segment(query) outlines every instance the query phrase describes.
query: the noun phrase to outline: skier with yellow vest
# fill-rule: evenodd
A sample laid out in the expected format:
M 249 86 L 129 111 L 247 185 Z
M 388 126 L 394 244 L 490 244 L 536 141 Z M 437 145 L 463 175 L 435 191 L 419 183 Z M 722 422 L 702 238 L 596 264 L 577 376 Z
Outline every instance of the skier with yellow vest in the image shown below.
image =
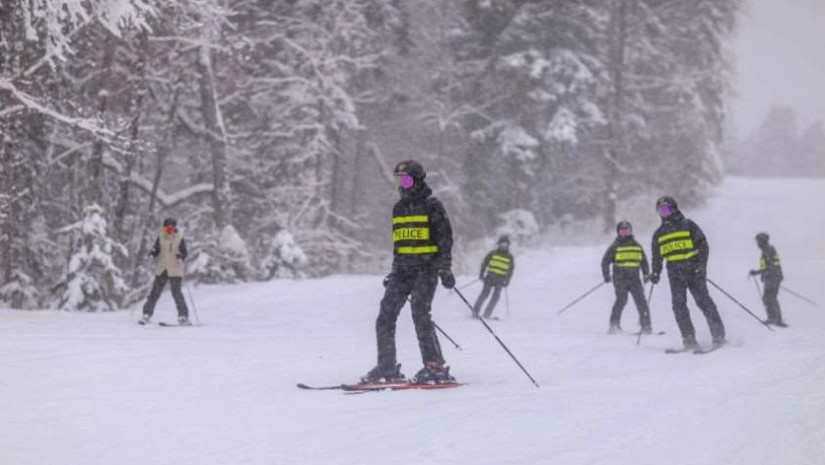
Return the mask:
M 712 337 L 714 348 L 725 343 L 725 329 L 716 306 L 709 293 L 707 285 L 707 264 L 709 256 L 709 247 L 707 239 L 698 225 L 683 215 L 672 197 L 664 196 L 657 200 L 656 209 L 661 219 L 661 225 L 654 234 L 652 241 L 652 266 L 651 283 L 658 283 L 662 268 L 662 261 L 666 260 L 674 314 L 683 339 L 683 344 L 686 350 L 698 348 L 694 327 L 692 323 L 687 305 L 687 291 L 690 290 L 695 302 L 706 318 Z
M 421 164 L 413 159 L 397 164 L 393 173 L 400 199 L 394 206 L 392 212 L 392 237 L 394 249 L 391 273 L 384 280 L 385 292 L 380 304 L 380 310 L 376 321 L 377 365 L 360 379 L 363 383 L 396 382 L 405 379 L 397 362 L 395 336 L 397 317 L 409 298 L 411 303 L 412 315 L 423 365 L 422 369 L 410 380 L 414 383 L 423 384 L 455 382 L 443 357 L 431 315 L 431 305 L 439 279 L 444 287 L 450 289 L 456 284 L 451 269 L 451 254 L 453 242 L 451 225 L 443 204 L 432 195 L 432 190 L 424 181 L 426 174 Z
M 179 325 L 187 326 L 191 325 L 188 316 L 188 309 L 181 289 L 183 273 L 183 262 L 187 256 L 186 242 L 177 229 L 177 221 L 173 218 L 165 218 L 160 233 L 149 255 L 157 258 L 155 273 L 155 279 L 149 296 L 143 308 L 143 316 L 139 322 L 142 326 L 148 323 L 153 314 L 155 306 L 168 280 L 177 309 Z
M 515 266 L 515 262 L 512 255 L 509 251 L 510 241 L 508 236 L 504 235 L 499 238 L 496 249 L 487 254 L 482 263 L 479 278 L 484 284 L 481 293 L 478 297 L 473 308 L 473 318 L 479 318 L 480 309 L 492 290 L 493 293 L 483 315 L 485 319 L 490 318 L 499 299 L 502 288 L 507 287 L 511 279 Z
M 758 270 L 750 270 L 749 276 L 759 276 L 764 283 L 763 300 L 768 317 L 764 323 L 781 327 L 787 327 L 783 320 L 780 305 L 778 301 L 778 295 L 783 277 L 781 264 L 779 256 L 775 248 L 769 244 L 769 234 L 762 232 L 756 235 L 756 242 L 761 251 L 760 265 Z
M 640 269 L 644 277 L 644 282 L 649 281 L 649 267 L 643 248 L 634 238 L 632 232 L 632 225 L 626 221 L 620 221 L 616 226 L 617 236 L 614 242 L 609 246 L 604 255 L 601 264 L 603 274 L 605 282 L 613 282 L 616 298 L 610 317 L 608 334 L 614 334 L 621 331 L 620 321 L 622 312 L 628 300 L 628 292 L 632 295 L 639 314 L 639 320 L 642 334 L 651 334 L 651 322 L 648 304 L 644 295 L 644 287 L 640 278 Z M 610 268 L 611 263 L 613 272 L 611 279 Z

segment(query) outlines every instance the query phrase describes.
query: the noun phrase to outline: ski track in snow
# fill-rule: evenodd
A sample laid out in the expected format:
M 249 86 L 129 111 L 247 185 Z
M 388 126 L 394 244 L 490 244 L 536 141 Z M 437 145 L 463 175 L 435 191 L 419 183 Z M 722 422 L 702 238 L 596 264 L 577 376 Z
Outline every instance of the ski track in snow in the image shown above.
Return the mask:
M 517 465 L 533 464 L 820 465 L 825 457 L 825 258 L 825 214 L 817 202 L 825 197 L 825 180 L 751 180 L 727 178 L 705 209 L 684 212 L 704 229 L 712 248 L 708 275 L 761 317 L 765 314 L 748 273 L 759 261 L 753 235 L 765 229 L 780 253 L 788 287 L 821 303 L 816 308 L 783 292 L 780 296 L 784 317 L 791 327 L 770 332 L 721 294 L 711 289 L 727 329 L 730 346 L 708 355 L 664 355 L 663 349 L 681 345 L 672 313 L 666 276 L 654 290 L 651 309 L 654 328 L 667 334 L 641 338 L 604 335 L 614 294 L 608 285 L 559 316 L 557 310 L 600 281 L 599 259 L 611 238 L 596 247 L 560 247 L 517 255 L 518 268 L 509 291 L 510 317 L 503 295 L 491 326 L 542 386 L 536 389 L 458 298 L 439 287 L 434 304 L 434 319 L 464 350 L 458 351 L 442 336 L 441 345 L 457 379 L 470 385 L 453 390 L 389 392 L 346 395 L 339 391 L 303 391 L 294 384 L 328 385 L 354 381 L 375 363 L 374 322 L 382 292 L 381 277 L 338 276 L 325 279 L 192 288 L 203 328 L 138 327 L 138 310 L 106 314 L 0 311 L 0 464 L 120 465 L 349 464 L 438 464 Z M 421 366 L 408 309 L 403 310 L 397 332 L 399 361 L 409 377 Z M 172 321 L 175 307 L 167 290 L 159 303 L 155 321 Z M 699 343 L 710 343 L 705 319 L 689 299 Z M 637 331 L 636 312 L 631 300 L 622 316 L 626 331 Z M 648 253 L 652 231 L 635 232 Z M 477 284 L 461 291 L 472 303 L 481 287 Z

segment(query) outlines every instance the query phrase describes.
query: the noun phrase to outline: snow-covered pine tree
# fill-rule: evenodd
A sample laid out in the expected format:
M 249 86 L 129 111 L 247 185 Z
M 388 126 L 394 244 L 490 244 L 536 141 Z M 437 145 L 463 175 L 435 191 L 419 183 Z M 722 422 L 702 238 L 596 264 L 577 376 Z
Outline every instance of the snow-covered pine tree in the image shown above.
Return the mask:
M 104 211 L 99 205 L 91 204 L 84 209 L 82 220 L 72 225 L 63 228 L 62 233 L 69 233 L 73 235 L 73 250 L 68 262 L 67 276 L 64 289 L 56 305 L 58 309 L 78 311 L 112 311 L 119 308 L 127 287 L 122 278 L 120 269 L 116 267 L 113 257 L 116 254 L 128 254 L 125 249 L 108 236 L 108 226 Z

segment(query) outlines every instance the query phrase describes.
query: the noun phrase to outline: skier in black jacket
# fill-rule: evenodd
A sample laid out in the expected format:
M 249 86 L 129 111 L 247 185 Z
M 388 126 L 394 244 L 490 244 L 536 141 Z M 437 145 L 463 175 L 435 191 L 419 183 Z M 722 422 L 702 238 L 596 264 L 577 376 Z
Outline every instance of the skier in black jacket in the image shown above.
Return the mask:
M 638 311 L 642 334 L 651 334 L 651 322 L 648 304 L 644 295 L 644 287 L 639 275 L 640 267 L 644 278 L 644 282 L 649 282 L 649 267 L 643 248 L 634 238 L 632 234 L 632 225 L 626 221 L 622 221 L 617 224 L 617 237 L 604 254 L 601 265 L 605 282 L 613 282 L 616 298 L 610 317 L 608 334 L 613 334 L 621 331 L 620 323 L 622 312 L 628 300 L 628 291 L 632 296 Z M 613 273 L 611 280 L 610 267 L 612 263 Z
M 482 263 L 479 278 L 484 284 L 483 288 L 474 305 L 473 310 L 473 317 L 478 319 L 481 307 L 489 295 L 492 289 L 493 293 L 483 315 L 484 318 L 490 318 L 500 296 L 501 290 L 509 285 L 515 266 L 515 262 L 512 255 L 509 251 L 510 241 L 508 236 L 504 235 L 499 238 L 496 249 L 487 254 Z
M 764 284 L 763 297 L 763 302 L 765 306 L 768 318 L 764 323 L 784 327 L 788 326 L 784 323 L 781 313 L 781 309 L 778 300 L 778 294 L 783 277 L 780 259 L 774 247 L 769 244 L 769 234 L 762 232 L 756 235 L 756 242 L 761 251 L 760 266 L 758 270 L 751 270 L 748 275 L 753 276 L 759 275 Z
M 714 302 L 709 294 L 707 286 L 707 265 L 709 254 L 709 247 L 706 237 L 696 223 L 686 218 L 679 210 L 675 200 L 667 195 L 657 199 L 656 208 L 661 218 L 661 225 L 654 234 L 652 241 L 652 267 L 651 282 L 655 284 L 659 281 L 663 259 L 667 261 L 667 268 L 671 291 L 673 311 L 682 336 L 685 349 L 691 349 L 699 347 L 687 305 L 687 289 L 691 292 L 692 296 L 708 322 L 714 347 L 725 343 L 725 329 Z
M 431 317 L 431 305 L 439 277 L 444 288 L 452 289 L 456 282 L 451 270 L 452 231 L 449 219 L 441 202 L 431 195 L 432 191 L 424 181 L 426 174 L 421 164 L 413 160 L 400 162 L 393 171 L 400 199 L 393 208 L 392 223 L 394 254 L 391 273 L 384 279 L 385 293 L 380 304 L 380 311 L 376 321 L 378 364 L 363 377 L 361 382 L 391 382 L 405 379 L 396 358 L 395 332 L 397 318 L 409 295 L 411 301 L 412 315 L 424 367 L 412 378 L 413 383 L 434 383 L 455 382 L 443 357 Z

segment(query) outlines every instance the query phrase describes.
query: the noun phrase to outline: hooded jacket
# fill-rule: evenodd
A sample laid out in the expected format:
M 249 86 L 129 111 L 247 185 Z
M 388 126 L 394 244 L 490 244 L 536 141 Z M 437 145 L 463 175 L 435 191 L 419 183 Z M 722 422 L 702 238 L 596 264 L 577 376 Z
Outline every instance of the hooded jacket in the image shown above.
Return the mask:
M 433 197 L 431 188 L 422 180 L 418 179 L 412 188 L 402 192 L 400 200 L 393 206 L 392 219 L 394 252 L 393 269 L 400 267 L 417 267 L 426 266 L 438 270 L 451 270 L 451 252 L 453 241 L 451 224 L 443 205 L 437 198 Z
M 677 209 L 668 218 L 662 218 L 662 223 L 653 236 L 652 243 L 652 270 L 654 274 L 660 274 L 662 270 L 662 261 L 666 259 L 669 274 L 693 274 L 697 273 L 705 274 L 709 255 L 709 247 L 706 237 L 698 225 L 686 217 Z
M 642 246 L 636 241 L 633 235 L 625 237 L 617 236 L 613 243 L 609 246 L 604 255 L 601 264 L 603 276 L 607 279 L 610 275 L 610 265 L 613 264 L 613 275 L 614 279 L 629 279 L 633 278 L 638 279 L 640 267 L 644 276 L 648 276 L 649 272 L 648 261 Z

